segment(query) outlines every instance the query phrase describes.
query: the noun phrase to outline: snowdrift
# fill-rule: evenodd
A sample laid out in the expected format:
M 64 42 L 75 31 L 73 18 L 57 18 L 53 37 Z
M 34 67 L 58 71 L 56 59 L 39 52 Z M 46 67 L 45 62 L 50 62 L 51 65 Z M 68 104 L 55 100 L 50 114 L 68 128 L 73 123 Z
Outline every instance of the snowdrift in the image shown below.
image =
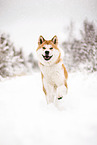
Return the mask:
M 97 145 L 97 74 L 85 75 L 81 73 L 73 73 L 69 74 L 69 78 L 68 82 L 69 90 L 67 96 L 63 99 L 63 103 L 62 101 L 57 108 L 54 104 L 47 105 L 46 102 L 45 97 L 42 91 L 41 77 L 40 73 L 34 73 L 31 75 L 18 77 L 8 80 L 0 82 L 0 145 L 57 145 L 87 145 Z M 60 106 L 61 103 L 62 109 Z

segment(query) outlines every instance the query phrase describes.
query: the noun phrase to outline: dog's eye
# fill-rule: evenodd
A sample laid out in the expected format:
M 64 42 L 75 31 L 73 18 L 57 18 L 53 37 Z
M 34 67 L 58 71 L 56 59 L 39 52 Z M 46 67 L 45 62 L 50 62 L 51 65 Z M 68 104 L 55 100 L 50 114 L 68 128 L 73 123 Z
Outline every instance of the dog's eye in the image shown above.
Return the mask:
M 44 46 L 43 49 L 46 49 Z
M 51 46 L 50 50 L 54 49 L 52 48 Z

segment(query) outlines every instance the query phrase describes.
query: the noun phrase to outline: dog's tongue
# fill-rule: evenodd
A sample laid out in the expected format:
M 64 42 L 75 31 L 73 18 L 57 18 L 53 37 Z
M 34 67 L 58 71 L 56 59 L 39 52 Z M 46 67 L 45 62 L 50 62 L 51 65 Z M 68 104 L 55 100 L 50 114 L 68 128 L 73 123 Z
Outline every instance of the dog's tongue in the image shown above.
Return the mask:
M 49 59 L 49 56 L 45 56 L 45 59 Z

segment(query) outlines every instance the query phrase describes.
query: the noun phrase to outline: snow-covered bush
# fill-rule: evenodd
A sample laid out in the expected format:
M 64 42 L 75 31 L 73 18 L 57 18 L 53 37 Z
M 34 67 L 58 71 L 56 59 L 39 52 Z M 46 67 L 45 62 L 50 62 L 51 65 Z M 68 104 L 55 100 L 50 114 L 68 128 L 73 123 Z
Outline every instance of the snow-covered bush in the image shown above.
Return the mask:
M 79 40 L 75 39 L 74 38 L 72 42 L 70 41 L 65 42 L 63 43 L 65 55 L 64 60 L 66 64 L 69 71 L 73 70 L 73 71 L 78 69 L 82 70 L 83 69 L 90 71 L 90 72 L 97 71 L 97 29 L 95 25 L 94 26 L 93 22 L 88 22 L 86 19 L 83 24 L 84 28 L 84 29 L 80 31 L 81 35 L 81 39 Z
M 16 49 L 12 42 L 10 41 L 9 36 L 10 35 L 2 34 L 0 36 L 0 76 L 5 77 L 12 77 L 18 75 L 22 75 L 26 74 L 29 70 L 28 60 L 25 58 L 22 50 L 23 49 L 17 50 Z M 32 63 L 32 67 L 33 69 L 33 64 L 37 62 L 34 62 L 34 58 L 31 63 L 30 61 L 31 65 Z

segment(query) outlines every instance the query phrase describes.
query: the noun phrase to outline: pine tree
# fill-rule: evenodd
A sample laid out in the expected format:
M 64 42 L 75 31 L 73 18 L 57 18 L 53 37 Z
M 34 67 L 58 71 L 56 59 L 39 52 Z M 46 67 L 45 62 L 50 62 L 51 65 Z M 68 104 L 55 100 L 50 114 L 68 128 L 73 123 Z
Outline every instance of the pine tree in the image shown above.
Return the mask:
M 83 48 L 85 58 L 87 62 L 87 69 L 91 71 L 92 72 L 97 70 L 96 63 L 97 56 L 97 52 L 96 45 L 97 45 L 96 40 L 96 28 L 94 24 L 92 23 L 94 22 L 88 22 L 86 19 L 84 22 L 84 31 L 81 31 L 82 36 L 83 40 L 83 44 L 86 46 Z
M 97 71 L 97 29 L 95 25 L 94 26 L 93 22 L 88 22 L 86 19 L 83 24 L 84 27 L 83 30 L 79 31 L 81 32 L 82 39 L 79 40 L 75 39 L 70 43 L 69 41 L 68 41 L 63 44 L 65 48 L 64 50 L 66 55 L 65 56 L 64 61 L 68 60 L 66 66 L 67 64 L 68 70 L 85 69 L 91 72 L 96 71 Z
M 12 51 L 12 45 L 9 40 L 9 36 L 4 34 L 1 34 L 0 41 L 0 75 L 4 77 L 7 76 L 9 76 L 9 71 L 11 68 L 11 59 L 13 54 Z
M 0 39 L 0 74 L 2 77 L 13 76 L 17 75 L 21 75 L 27 71 L 27 68 L 24 56 L 21 48 L 19 51 L 16 51 L 16 50 L 12 42 L 9 40 L 9 36 L 4 34 L 1 34 Z

